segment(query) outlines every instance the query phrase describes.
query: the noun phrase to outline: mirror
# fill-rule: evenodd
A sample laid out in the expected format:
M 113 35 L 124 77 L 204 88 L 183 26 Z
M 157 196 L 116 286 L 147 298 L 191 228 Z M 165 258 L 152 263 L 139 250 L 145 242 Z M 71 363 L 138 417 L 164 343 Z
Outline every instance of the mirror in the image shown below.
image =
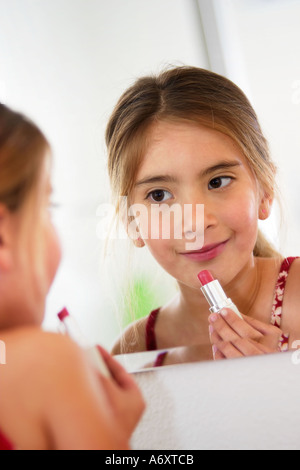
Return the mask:
M 196 362 L 208 361 L 213 359 L 212 352 L 207 350 L 200 345 L 195 345 L 191 346 L 179 347 L 153 351 L 148 351 L 140 353 L 135 353 L 116 355 L 115 357 L 125 368 L 128 372 L 133 373 L 156 370 L 159 367 L 163 367 Z
M 117 274 L 106 270 L 101 258 L 105 242 L 102 230 L 106 215 L 105 204 L 110 204 L 110 192 L 107 174 L 104 135 L 106 123 L 118 98 L 136 77 L 159 71 L 169 65 L 189 64 L 213 70 L 229 77 L 244 90 L 252 102 L 271 146 L 272 155 L 279 169 L 280 188 L 287 210 L 283 225 L 289 229 L 282 236 L 277 232 L 280 224 L 279 208 L 275 205 L 272 217 L 263 226 L 268 236 L 286 256 L 298 254 L 300 232 L 298 187 L 290 182 L 290 177 L 300 172 L 299 145 L 300 96 L 299 31 L 298 23 L 300 4 L 296 1 L 228 0 L 221 2 L 214 0 L 153 0 L 149 2 L 139 0 L 123 1 L 56 0 L 45 2 L 11 0 L 5 3 L 0 20 L 0 99 L 8 105 L 25 113 L 37 122 L 44 131 L 52 145 L 54 157 L 53 172 L 54 202 L 59 204 L 53 215 L 62 243 L 64 258 L 48 299 L 44 329 L 57 330 L 56 314 L 65 304 L 80 324 L 85 334 L 92 342 L 103 344 L 108 350 L 125 325 L 124 319 L 120 320 L 120 313 L 123 309 L 128 277 L 132 275 L 137 288 L 140 279 L 145 283 L 143 294 L 148 294 L 141 314 L 149 314 L 150 310 L 166 303 L 176 292 L 174 281 L 161 272 L 144 251 L 139 262 L 130 271 L 124 247 L 126 241 L 121 240 L 116 252 L 117 262 L 110 252 L 106 258 L 106 266 L 113 258 Z M 178 350 L 178 357 L 195 357 L 196 352 Z M 141 364 L 151 364 L 153 357 L 143 353 Z M 171 361 L 176 351 L 167 354 Z

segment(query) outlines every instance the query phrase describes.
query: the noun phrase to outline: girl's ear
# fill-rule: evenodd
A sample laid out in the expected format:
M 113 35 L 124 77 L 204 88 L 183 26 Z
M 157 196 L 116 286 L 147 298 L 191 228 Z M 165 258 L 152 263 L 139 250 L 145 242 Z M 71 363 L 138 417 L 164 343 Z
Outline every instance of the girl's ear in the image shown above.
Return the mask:
M 11 269 L 13 262 L 13 249 L 12 251 L 13 244 L 12 221 L 12 215 L 4 205 L 0 203 L 0 272 L 7 271 Z
M 270 194 L 265 193 L 262 198 L 260 203 L 259 210 L 259 220 L 264 220 L 268 218 L 270 214 L 273 202 L 273 196 L 268 195 Z
M 126 222 L 125 223 L 123 218 L 123 225 L 126 231 L 128 236 L 133 242 L 136 247 L 141 247 L 145 246 L 145 244 L 141 236 L 138 225 L 134 219 L 127 218 Z
M 141 236 L 140 232 L 139 227 L 135 219 L 131 219 L 131 220 L 127 222 L 127 224 L 125 228 L 128 236 L 133 242 L 136 247 L 141 248 L 145 246 L 144 240 Z
M 122 201 L 122 205 L 120 205 L 120 209 L 121 219 L 128 236 L 133 242 L 135 246 L 140 248 L 146 245 L 145 244 L 141 236 L 139 226 L 139 218 L 136 218 L 136 214 L 128 207 L 128 199 L 124 197 Z

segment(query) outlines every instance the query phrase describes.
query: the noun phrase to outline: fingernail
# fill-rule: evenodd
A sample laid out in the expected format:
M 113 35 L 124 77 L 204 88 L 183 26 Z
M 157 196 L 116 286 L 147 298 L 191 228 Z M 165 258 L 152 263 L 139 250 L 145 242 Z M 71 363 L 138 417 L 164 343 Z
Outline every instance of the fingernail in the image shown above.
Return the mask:
M 212 326 L 213 325 L 209 325 L 209 333 L 211 336 L 214 330 Z
M 217 346 L 216 345 L 212 345 L 212 350 L 214 358 L 215 356 L 215 355 L 217 351 Z
M 217 320 L 218 316 L 218 314 L 211 314 L 209 318 L 209 319 L 211 322 L 215 322 Z
M 220 312 L 220 314 L 224 317 L 226 317 L 228 313 L 227 309 L 225 309 L 223 308 Z

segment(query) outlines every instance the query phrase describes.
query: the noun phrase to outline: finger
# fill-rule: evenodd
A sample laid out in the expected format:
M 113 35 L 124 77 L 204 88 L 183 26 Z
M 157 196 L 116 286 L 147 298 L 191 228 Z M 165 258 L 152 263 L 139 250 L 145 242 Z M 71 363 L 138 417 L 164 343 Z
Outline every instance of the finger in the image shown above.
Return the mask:
M 250 317 L 245 317 L 245 321 L 250 325 L 253 327 L 263 335 L 264 339 L 262 340 L 265 344 L 274 349 L 277 350 L 279 340 L 282 334 L 282 330 L 279 328 L 271 324 L 266 324 Z
M 210 341 L 212 345 L 214 344 L 218 344 L 218 343 L 223 341 L 222 337 L 212 328 L 210 331 L 211 331 L 210 336 Z
M 270 347 L 264 344 L 255 342 L 254 341 L 250 339 L 248 339 L 249 342 L 253 342 L 254 343 L 256 348 L 263 354 L 274 353 L 274 348 L 270 348 Z
M 254 341 L 250 338 L 239 338 L 234 342 L 234 346 L 240 351 L 243 356 L 251 356 L 260 355 L 264 354 L 269 351 L 261 345 L 255 341 Z
M 226 341 L 234 341 L 238 337 L 247 338 L 251 338 L 255 340 L 255 341 L 259 341 L 263 339 L 263 334 L 251 325 L 240 318 L 231 309 L 225 308 L 221 310 L 220 315 L 225 321 L 225 325 L 218 321 L 217 327 L 222 328 L 222 335 L 221 330 L 217 330 L 220 335 Z M 243 316 L 244 319 L 247 316 Z
M 234 358 L 243 357 L 244 355 L 230 342 L 221 341 L 216 344 L 213 345 L 213 351 L 218 351 L 223 357 L 224 358 Z
M 250 338 L 245 338 L 237 337 L 234 341 L 230 342 L 219 340 L 217 334 L 213 333 L 212 335 L 213 345 L 213 350 L 215 346 L 226 358 L 235 358 L 245 356 L 249 356 L 260 355 L 272 352 L 272 350 L 266 346 L 258 343 Z
M 213 353 L 215 347 L 220 352 L 221 350 L 226 358 L 234 357 L 247 356 L 265 354 L 274 352 L 274 349 L 264 344 L 258 343 L 250 338 L 242 338 L 238 337 L 230 343 L 224 342 L 220 336 L 214 331 L 210 335 L 211 342 L 213 346 Z M 239 355 L 235 350 L 239 351 L 240 353 Z
M 225 357 L 223 353 L 218 349 L 216 345 L 213 345 L 212 349 L 213 353 L 213 357 L 215 361 L 216 360 L 225 359 Z
M 213 332 L 216 336 L 216 334 L 224 341 L 230 342 L 237 338 L 237 334 L 221 315 L 217 313 L 216 313 L 209 315 L 209 320 L 210 324 L 209 327 L 211 335 L 211 337 Z
M 256 319 L 245 315 L 244 318 L 245 321 L 254 328 L 258 331 L 262 333 L 264 335 L 268 334 L 270 331 L 270 326 L 272 330 L 272 328 L 277 328 L 273 325 L 264 323 Z
M 220 335 L 223 340 L 227 342 L 231 342 L 235 340 L 239 337 L 250 337 L 258 341 L 262 339 L 263 335 L 243 320 L 238 317 L 232 310 L 228 309 L 222 309 L 220 314 L 214 314 L 210 315 L 209 319 L 210 323 L 215 331 Z
M 97 345 L 97 348 L 104 360 L 113 378 L 118 385 L 124 389 L 138 388 L 135 382 L 132 378 L 118 361 L 112 357 L 110 353 L 109 353 L 101 346 Z

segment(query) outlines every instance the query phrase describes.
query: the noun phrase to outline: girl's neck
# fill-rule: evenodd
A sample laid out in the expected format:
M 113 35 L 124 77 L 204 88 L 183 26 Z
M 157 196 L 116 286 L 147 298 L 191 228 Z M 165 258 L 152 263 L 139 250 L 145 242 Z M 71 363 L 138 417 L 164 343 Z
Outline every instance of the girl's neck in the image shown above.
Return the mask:
M 253 257 L 244 267 L 233 280 L 233 281 L 226 286 L 226 295 L 231 298 L 241 312 L 245 315 L 251 316 L 260 290 L 262 277 L 261 264 L 261 259 Z

